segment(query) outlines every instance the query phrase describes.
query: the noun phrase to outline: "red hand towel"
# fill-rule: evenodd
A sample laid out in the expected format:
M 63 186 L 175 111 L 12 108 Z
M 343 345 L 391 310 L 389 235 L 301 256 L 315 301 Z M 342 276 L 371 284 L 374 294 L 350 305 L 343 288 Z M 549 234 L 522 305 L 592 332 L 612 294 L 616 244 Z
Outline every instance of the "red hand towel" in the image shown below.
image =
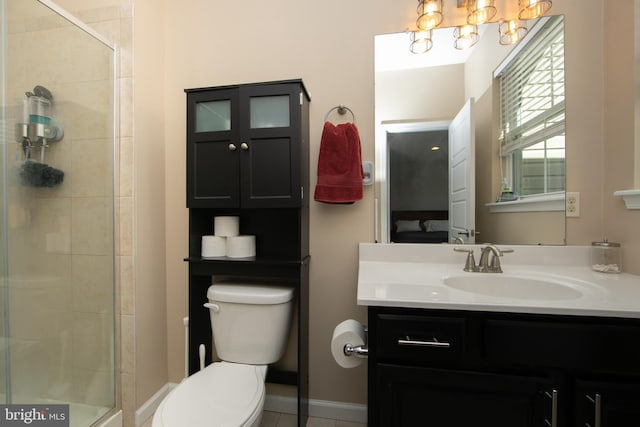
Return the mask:
M 316 201 L 331 203 L 352 203 L 363 198 L 363 177 L 360 140 L 358 130 L 354 123 L 347 123 L 335 125 L 329 122 L 325 122 L 322 135 L 318 161 L 317 182 L 314 195 Z

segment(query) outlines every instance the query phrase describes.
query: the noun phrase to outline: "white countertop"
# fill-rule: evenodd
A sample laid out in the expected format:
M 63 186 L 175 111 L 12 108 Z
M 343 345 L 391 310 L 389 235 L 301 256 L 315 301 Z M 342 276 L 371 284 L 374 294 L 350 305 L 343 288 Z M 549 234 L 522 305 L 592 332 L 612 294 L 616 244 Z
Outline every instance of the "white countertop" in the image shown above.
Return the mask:
M 500 249 L 514 249 L 514 253 L 505 253 L 501 260 L 503 273 L 471 273 L 463 271 L 466 254 L 453 251 L 454 245 L 432 244 L 373 244 L 361 243 L 360 248 L 357 299 L 358 305 L 440 309 L 594 316 L 640 318 L 640 276 L 623 273 L 615 274 L 594 272 L 589 265 L 589 247 L 577 246 L 534 246 L 500 245 Z M 442 278 L 479 276 L 486 277 L 498 276 L 509 277 L 528 277 L 560 283 L 577 291 L 575 297 L 563 299 L 540 293 L 540 296 L 523 298 L 484 294 L 459 290 L 445 284 Z M 480 259 L 480 248 L 485 245 L 464 245 L 474 248 L 476 261 Z

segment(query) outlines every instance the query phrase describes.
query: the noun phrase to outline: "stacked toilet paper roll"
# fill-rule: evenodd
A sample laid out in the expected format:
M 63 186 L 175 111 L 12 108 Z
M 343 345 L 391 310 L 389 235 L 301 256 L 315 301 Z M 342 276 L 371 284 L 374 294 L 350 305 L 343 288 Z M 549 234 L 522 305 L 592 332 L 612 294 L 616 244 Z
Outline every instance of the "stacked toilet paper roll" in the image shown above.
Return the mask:
M 233 258 L 241 258 L 252 257 L 256 255 L 256 241 L 254 235 L 239 235 L 235 236 L 231 236 L 227 237 L 227 249 L 226 253 L 228 257 Z
M 226 256 L 230 258 L 243 258 L 254 257 L 256 254 L 256 237 L 253 235 L 239 235 L 239 216 L 216 216 L 214 219 L 214 235 L 208 235 L 202 236 L 201 253 L 202 258 L 213 258 Z
M 215 216 L 214 219 L 214 233 L 216 236 L 223 237 L 235 236 L 239 235 L 239 216 Z
M 363 359 L 355 356 L 347 356 L 344 351 L 345 345 L 349 344 L 353 346 L 363 346 L 366 342 L 366 337 L 363 325 L 357 321 L 352 319 L 348 319 L 337 325 L 333 332 L 331 343 L 331 352 L 335 361 L 343 368 L 353 368 L 362 364 Z
M 202 258 L 210 258 L 221 257 L 226 256 L 226 237 L 217 236 L 213 235 L 206 235 L 202 236 L 201 249 L 201 254 Z

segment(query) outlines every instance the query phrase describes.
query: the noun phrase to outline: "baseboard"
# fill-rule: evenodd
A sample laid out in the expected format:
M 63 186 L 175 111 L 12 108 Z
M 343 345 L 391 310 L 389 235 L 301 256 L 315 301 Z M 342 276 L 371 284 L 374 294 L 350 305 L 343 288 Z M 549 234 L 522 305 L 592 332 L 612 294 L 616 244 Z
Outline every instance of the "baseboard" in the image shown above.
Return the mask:
M 122 411 L 120 409 L 119 411 L 101 424 L 100 423 L 100 427 L 122 427 L 123 425 Z
M 135 426 L 138 427 L 142 426 L 147 420 L 151 418 L 158 407 L 164 398 L 171 390 L 178 385 L 174 383 L 167 383 L 159 390 L 139 408 L 135 411 Z
M 367 420 L 367 405 L 329 401 L 309 399 L 309 416 L 313 417 L 333 419 L 337 420 L 362 423 L 366 424 Z M 297 399 L 294 397 L 287 397 L 272 395 L 266 395 L 264 410 L 275 412 L 297 414 Z
M 367 420 L 367 405 L 320 400 L 309 399 L 309 416 L 314 417 L 361 423 L 366 424 Z M 135 414 L 135 423 L 136 427 L 142 426 L 147 420 L 151 418 L 163 399 L 178 384 L 172 383 L 167 383 L 138 409 Z M 294 397 L 288 397 L 273 395 L 267 395 L 265 399 L 265 404 L 264 409 L 268 411 L 293 414 L 297 414 L 297 399 Z

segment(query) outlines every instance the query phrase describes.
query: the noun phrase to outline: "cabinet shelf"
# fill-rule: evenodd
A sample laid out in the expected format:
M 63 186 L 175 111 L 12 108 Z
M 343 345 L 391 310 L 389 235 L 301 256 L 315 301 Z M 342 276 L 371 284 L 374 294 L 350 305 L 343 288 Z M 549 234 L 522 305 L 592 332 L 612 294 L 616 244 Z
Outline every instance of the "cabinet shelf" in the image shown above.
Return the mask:
M 295 278 L 299 276 L 299 272 L 301 267 L 309 263 L 310 255 L 302 259 L 287 259 L 267 257 L 253 257 L 249 259 L 235 259 L 226 257 L 222 257 L 213 259 L 207 259 L 200 257 L 190 257 L 183 259 L 190 264 L 191 274 L 196 276 L 201 275 L 208 276 L 216 274 L 240 274 L 250 276 L 257 276 L 264 275 L 280 277 L 290 277 Z

